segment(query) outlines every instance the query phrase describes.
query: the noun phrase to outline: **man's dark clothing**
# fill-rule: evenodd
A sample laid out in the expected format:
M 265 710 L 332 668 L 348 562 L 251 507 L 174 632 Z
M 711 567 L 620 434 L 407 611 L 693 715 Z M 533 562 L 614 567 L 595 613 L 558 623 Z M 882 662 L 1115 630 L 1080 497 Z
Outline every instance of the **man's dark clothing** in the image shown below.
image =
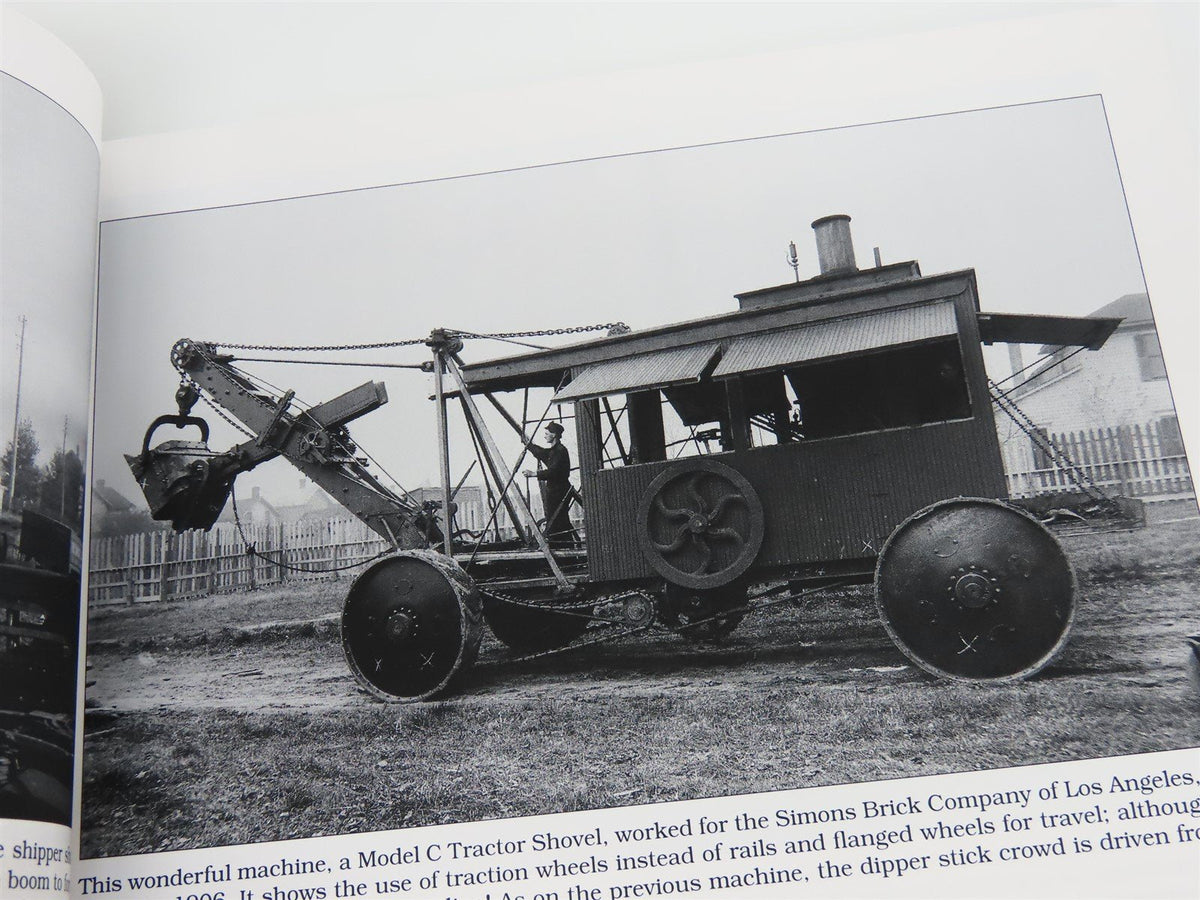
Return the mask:
M 532 443 L 528 445 L 529 451 L 541 464 L 537 473 L 546 522 L 547 537 L 552 546 L 578 546 L 578 537 L 570 523 L 569 512 L 572 489 L 569 478 L 571 469 L 569 451 L 559 442 L 550 447 L 542 447 Z

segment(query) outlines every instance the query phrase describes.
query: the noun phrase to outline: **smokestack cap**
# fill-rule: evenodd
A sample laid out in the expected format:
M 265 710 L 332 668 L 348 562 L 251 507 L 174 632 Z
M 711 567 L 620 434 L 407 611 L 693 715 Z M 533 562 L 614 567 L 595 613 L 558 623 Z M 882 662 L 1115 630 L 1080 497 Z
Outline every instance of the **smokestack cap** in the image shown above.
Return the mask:
M 845 214 L 833 214 L 814 220 L 812 224 L 816 237 L 819 266 L 822 275 L 858 272 L 853 248 L 849 223 L 852 217 Z
M 811 226 L 814 230 L 818 230 L 820 226 L 837 221 L 843 221 L 848 224 L 852 218 L 847 214 L 832 214 L 817 219 L 812 222 Z

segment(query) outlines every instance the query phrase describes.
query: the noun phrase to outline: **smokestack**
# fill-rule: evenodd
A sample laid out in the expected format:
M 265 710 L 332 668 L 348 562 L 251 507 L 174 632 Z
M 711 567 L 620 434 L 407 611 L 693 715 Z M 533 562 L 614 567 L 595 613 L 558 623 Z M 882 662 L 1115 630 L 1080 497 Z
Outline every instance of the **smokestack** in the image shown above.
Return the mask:
M 858 271 L 853 248 L 849 224 L 851 220 L 849 215 L 836 214 L 823 217 L 812 222 L 812 228 L 815 230 L 820 271 L 822 275 L 850 273 Z

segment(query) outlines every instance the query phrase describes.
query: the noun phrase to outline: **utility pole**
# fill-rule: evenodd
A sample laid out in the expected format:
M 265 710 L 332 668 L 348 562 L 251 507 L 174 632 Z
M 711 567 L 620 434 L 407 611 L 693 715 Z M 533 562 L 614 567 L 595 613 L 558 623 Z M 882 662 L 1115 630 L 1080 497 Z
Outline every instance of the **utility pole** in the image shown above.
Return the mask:
M 6 504 L 8 509 L 12 510 L 15 499 L 15 493 L 17 482 L 18 456 L 19 446 L 19 420 L 21 387 L 23 364 L 23 356 L 26 322 L 26 318 L 23 314 L 19 320 L 21 326 L 18 355 L 18 366 L 12 442 L 12 456 L 10 468 L 9 486 Z
M 66 521 L 65 508 L 67 474 L 66 473 L 66 459 L 67 437 L 69 421 L 69 416 L 65 415 L 64 420 L 62 445 L 60 455 L 59 473 L 61 490 L 60 497 L 60 521 Z

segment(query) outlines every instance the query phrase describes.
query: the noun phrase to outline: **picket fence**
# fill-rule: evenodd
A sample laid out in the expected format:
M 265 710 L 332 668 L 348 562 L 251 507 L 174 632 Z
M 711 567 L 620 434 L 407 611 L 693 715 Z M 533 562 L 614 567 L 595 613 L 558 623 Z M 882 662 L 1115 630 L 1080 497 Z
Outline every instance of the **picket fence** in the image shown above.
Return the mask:
M 89 601 L 93 607 L 191 597 L 250 590 L 291 581 L 352 577 L 362 570 L 354 564 L 367 562 L 385 550 L 389 544 L 355 518 L 313 522 L 243 525 L 243 531 L 256 550 L 255 556 L 246 553 L 246 542 L 233 524 L 219 524 L 210 531 L 156 532 L 113 537 L 93 541 L 90 548 Z
M 234 524 L 223 523 L 208 531 L 156 532 L 106 538 L 91 542 L 89 600 L 93 607 L 202 596 L 260 588 L 296 580 L 355 577 L 362 565 L 384 551 L 388 544 L 356 518 L 339 518 L 325 521 L 244 525 L 245 537 L 256 547 L 256 555 L 246 553 L 246 543 Z M 1005 444 L 1005 460 L 1011 497 L 1028 497 L 1079 489 L 1076 477 L 1112 496 L 1147 497 L 1189 495 L 1195 488 L 1177 435 L 1154 424 L 1097 429 L 1042 435 L 1077 465 L 1075 478 L 1034 441 L 1026 437 Z
M 1079 481 L 1093 485 L 1107 495 L 1137 498 L 1152 498 L 1158 496 L 1185 496 L 1194 492 L 1194 486 L 1177 429 L 1168 429 L 1157 423 L 1113 428 L 1096 428 L 1071 432 L 1042 434 L 1043 438 L 1075 464 L 1074 470 L 1055 462 L 1053 456 L 1032 439 L 1025 438 L 1018 447 L 1007 447 L 1005 453 L 1010 495 L 1014 497 L 1028 497 L 1063 491 L 1080 491 Z

